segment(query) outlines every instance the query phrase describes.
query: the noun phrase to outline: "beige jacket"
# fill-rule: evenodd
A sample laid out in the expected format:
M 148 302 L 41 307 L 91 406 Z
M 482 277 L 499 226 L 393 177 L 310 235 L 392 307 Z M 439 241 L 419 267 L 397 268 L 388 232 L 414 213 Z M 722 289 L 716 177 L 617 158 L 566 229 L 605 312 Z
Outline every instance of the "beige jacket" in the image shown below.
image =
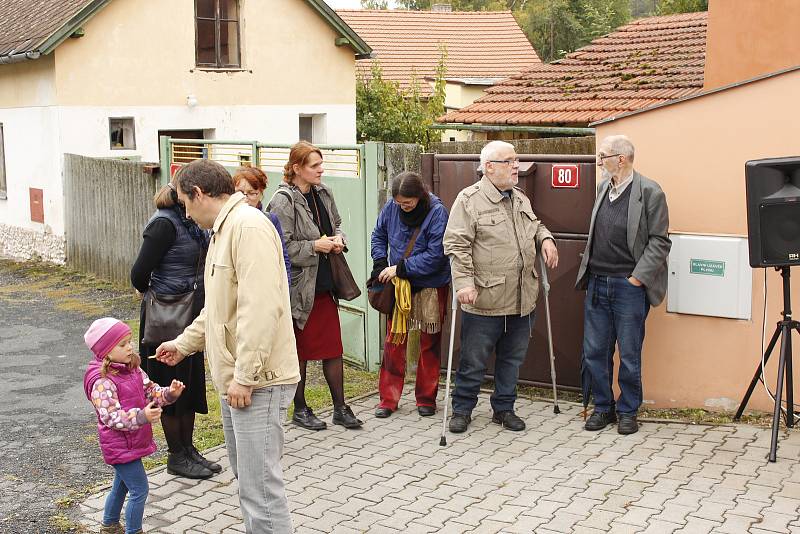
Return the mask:
M 547 238 L 553 239 L 552 235 L 533 213 L 529 199 L 518 188 L 514 188 L 510 198 L 506 197 L 485 176 L 479 182 L 462 190 L 453 204 L 443 241 L 445 254 L 451 257 L 454 292 L 466 287 L 474 287 L 479 291 L 474 305 L 462 305 L 462 310 L 475 314 L 488 316 L 511 315 L 527 315 L 535 308 L 538 292 L 538 282 L 535 267 L 537 248 Z
M 176 340 L 179 351 L 184 354 L 205 350 L 215 388 L 222 394 L 226 393 L 231 381 L 257 388 L 299 382 L 299 371 L 281 241 L 274 226 L 260 211 L 247 205 L 243 195 L 237 191 L 226 203 L 216 218 L 205 265 L 205 306 L 199 316 Z

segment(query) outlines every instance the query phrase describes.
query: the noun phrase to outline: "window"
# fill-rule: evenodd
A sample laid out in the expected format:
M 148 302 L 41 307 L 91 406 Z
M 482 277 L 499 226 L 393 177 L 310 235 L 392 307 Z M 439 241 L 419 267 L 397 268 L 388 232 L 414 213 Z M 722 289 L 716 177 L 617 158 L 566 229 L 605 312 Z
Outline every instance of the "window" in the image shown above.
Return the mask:
M 223 68 L 237 68 L 241 66 L 240 56 L 239 17 L 238 0 L 195 0 L 196 28 L 196 65 L 200 67 Z
M 113 150 L 132 150 L 136 148 L 135 137 L 135 125 L 134 118 L 130 117 L 121 117 L 119 118 L 109 118 L 109 125 L 110 147 Z
M 326 143 L 326 114 L 303 114 L 299 116 L 299 122 L 298 139 L 317 144 L 322 144 Z
M 4 124 L 0 123 L 0 199 L 6 199 L 7 196 L 6 170 L 5 165 L 5 155 L 4 142 L 3 125 Z

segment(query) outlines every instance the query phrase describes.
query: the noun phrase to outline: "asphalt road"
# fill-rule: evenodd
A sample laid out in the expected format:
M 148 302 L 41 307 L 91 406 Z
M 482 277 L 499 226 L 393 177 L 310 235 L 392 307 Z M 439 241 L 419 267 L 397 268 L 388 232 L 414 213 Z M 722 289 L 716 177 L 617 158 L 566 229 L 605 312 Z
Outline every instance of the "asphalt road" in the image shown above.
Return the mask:
M 65 311 L 58 308 L 59 299 L 36 285 L 26 274 L 8 270 L 0 262 L 0 533 L 39 533 L 62 532 L 53 516 L 75 516 L 75 507 L 63 506 L 65 499 L 113 476 L 113 472 L 103 463 L 97 443 L 95 421 L 92 409 L 83 393 L 82 378 L 90 354 L 83 342 L 83 334 L 91 320 L 85 312 Z M 125 319 L 131 318 L 136 307 L 128 304 L 121 309 L 107 311 Z M 101 301 L 109 296 L 108 291 L 98 290 L 96 298 Z M 94 292 L 90 292 L 84 298 L 95 298 Z

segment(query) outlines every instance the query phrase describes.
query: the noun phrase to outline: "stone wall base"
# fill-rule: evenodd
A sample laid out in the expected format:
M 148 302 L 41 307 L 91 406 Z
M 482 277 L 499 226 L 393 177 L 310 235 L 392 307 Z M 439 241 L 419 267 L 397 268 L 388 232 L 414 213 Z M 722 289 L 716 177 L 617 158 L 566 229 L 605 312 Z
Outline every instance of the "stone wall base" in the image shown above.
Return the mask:
M 4 224 L 0 224 L 0 256 L 5 256 L 21 260 L 38 260 L 61 265 L 65 264 L 66 256 L 66 242 L 64 236 L 51 234 Z

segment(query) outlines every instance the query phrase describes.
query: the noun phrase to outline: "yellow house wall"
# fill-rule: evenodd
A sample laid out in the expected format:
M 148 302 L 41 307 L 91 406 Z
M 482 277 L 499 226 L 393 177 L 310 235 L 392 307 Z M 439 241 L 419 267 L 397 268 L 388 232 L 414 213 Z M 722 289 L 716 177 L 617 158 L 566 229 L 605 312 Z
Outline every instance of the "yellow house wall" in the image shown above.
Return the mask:
M 240 0 L 242 72 L 208 72 L 195 68 L 194 1 L 188 0 L 114 0 L 84 25 L 85 37 L 65 41 L 55 52 L 55 65 L 59 104 L 102 106 L 183 105 L 188 94 L 194 94 L 201 105 L 355 104 L 355 58 L 353 48 L 335 46 L 336 34 L 304 0 Z
M 596 126 L 598 143 L 609 134 L 624 134 L 630 137 L 636 148 L 635 166 L 641 173 L 658 181 L 666 192 L 670 213 L 670 232 L 747 235 L 744 166 L 746 161 L 759 158 L 800 155 L 796 132 L 800 119 L 796 96 L 800 90 L 800 71 L 786 74 Z M 759 361 L 764 290 L 763 269 L 753 269 L 752 320 L 736 320 L 667 313 L 665 305 L 653 309 L 647 321 L 647 332 L 643 352 L 644 397 L 660 407 L 711 406 L 722 400 L 730 406 L 741 399 Z M 781 279 L 774 270 L 768 269 L 767 342 L 782 309 Z M 759 385 L 750 403 L 750 408 L 771 409 L 772 403 Z M 778 354 L 776 350 L 768 366 L 768 382 L 774 391 Z M 795 307 L 800 301 L 800 278 L 795 275 L 792 297 Z M 795 372 L 795 383 L 799 383 L 800 373 Z
M 459 109 L 470 104 L 483 95 L 484 86 L 471 86 L 455 83 L 446 83 L 445 88 L 445 105 L 448 110 L 453 109 Z M 445 142 L 452 140 L 460 142 L 476 140 L 475 132 L 463 130 L 443 130 L 441 141 Z
M 50 55 L 39 59 L 4 65 L 0 65 L 0 108 L 12 108 L 46 106 L 54 104 L 55 96 L 54 57 Z

